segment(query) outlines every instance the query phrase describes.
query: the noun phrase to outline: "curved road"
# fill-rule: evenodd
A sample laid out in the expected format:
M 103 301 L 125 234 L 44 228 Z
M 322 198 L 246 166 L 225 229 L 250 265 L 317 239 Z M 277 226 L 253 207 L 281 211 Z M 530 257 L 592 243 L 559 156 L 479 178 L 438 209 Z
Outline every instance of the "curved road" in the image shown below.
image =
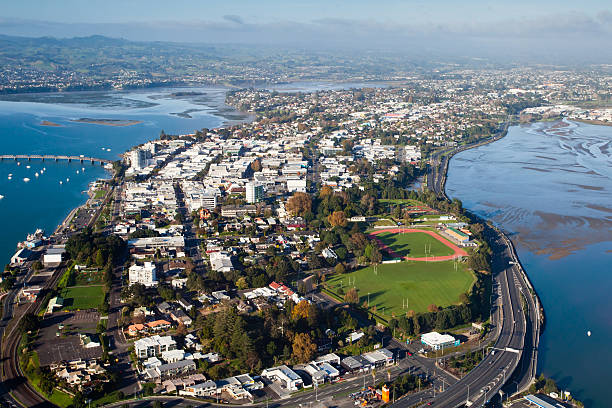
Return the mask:
M 492 305 L 492 318 L 495 314 L 496 329 L 499 333 L 496 343 L 480 364 L 459 381 L 429 402 L 431 406 L 445 407 L 472 406 L 483 406 L 502 389 L 507 393 L 514 393 L 527 388 L 535 376 L 537 359 L 537 350 L 540 328 L 540 308 L 537 297 L 527 277 L 518 260 L 511 242 L 504 233 L 485 224 L 485 234 L 494 252 L 492 261 L 493 285 L 497 302 Z M 429 188 L 438 195 L 447 198 L 444 189 L 448 161 L 454 153 L 499 139 L 504 131 L 490 139 L 449 151 L 440 152 L 431 157 L 435 165 L 430 169 Z M 400 402 L 393 405 L 400 407 L 410 406 L 406 403 Z M 442 161 L 439 160 L 440 155 L 444 155 Z M 509 122 L 504 125 L 505 132 Z

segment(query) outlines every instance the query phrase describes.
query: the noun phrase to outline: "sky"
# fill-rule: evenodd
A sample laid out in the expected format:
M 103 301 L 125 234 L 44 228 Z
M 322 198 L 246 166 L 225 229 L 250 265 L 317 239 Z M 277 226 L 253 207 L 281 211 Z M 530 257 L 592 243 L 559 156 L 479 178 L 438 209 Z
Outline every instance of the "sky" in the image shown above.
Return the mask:
M 291 45 L 318 47 L 386 48 L 402 50 L 419 48 L 477 55 L 491 53 L 512 53 L 517 55 L 536 52 L 561 54 L 570 46 L 576 55 L 587 57 L 610 47 L 612 36 L 612 2 L 599 0 L 566 1 L 562 0 L 467 1 L 429 0 L 307 0 L 164 0 L 22 0 L 4 2 L 0 11 L 0 35 L 72 37 L 98 34 L 138 41 L 163 41 L 209 43 L 253 43 L 269 45 Z M 612 51 L 604 51 L 600 58 L 612 57 Z

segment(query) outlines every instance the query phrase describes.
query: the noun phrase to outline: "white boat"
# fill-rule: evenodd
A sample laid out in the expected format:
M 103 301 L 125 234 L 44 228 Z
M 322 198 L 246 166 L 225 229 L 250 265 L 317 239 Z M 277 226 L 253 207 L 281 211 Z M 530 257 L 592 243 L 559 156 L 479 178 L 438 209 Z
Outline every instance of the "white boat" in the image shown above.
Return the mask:
M 3 195 L 0 195 L 0 200 L 1 200 L 5 197 Z
M 79 170 L 78 171 L 77 169 L 76 174 L 79 174 Z
M 29 169 L 32 167 L 29 165 L 27 165 L 26 168 Z
M 66 182 L 69 182 L 71 180 L 68 178 L 67 177 Z
M 60 185 L 63 184 L 63 181 L 60 180 L 59 183 Z
M 17 165 L 20 166 L 22 164 L 19 162 L 17 162 Z
M 27 178 L 23 178 L 24 183 L 25 182 L 29 182 L 30 180 L 30 179 L 26 177 Z
M 39 177 L 39 173 L 37 171 L 35 174 L 35 177 Z
M 109 148 L 107 148 L 106 151 L 109 152 L 112 150 Z

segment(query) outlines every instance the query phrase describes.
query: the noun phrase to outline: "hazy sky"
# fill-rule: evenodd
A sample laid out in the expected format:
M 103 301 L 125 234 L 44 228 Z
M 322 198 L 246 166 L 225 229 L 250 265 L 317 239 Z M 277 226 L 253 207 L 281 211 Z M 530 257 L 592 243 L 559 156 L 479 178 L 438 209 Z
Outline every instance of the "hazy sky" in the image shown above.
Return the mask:
M 476 56 L 489 53 L 511 53 L 521 55 L 525 53 L 544 52 L 562 55 L 568 48 L 572 48 L 572 55 L 583 57 L 596 56 L 604 62 L 612 55 L 612 0 L 594 0 L 570 1 L 530 0 L 498 1 L 346 0 L 283 0 L 102 0 L 6 0 L 0 10 L 0 33 L 9 35 L 70 37 L 97 34 L 136 40 L 218 43 L 249 43 L 324 47 L 385 48 L 403 50 L 419 48 L 444 51 L 463 52 Z
M 376 20 L 398 23 L 413 22 L 456 23 L 516 18 L 527 18 L 554 14 L 579 13 L 590 15 L 612 8 L 609 0 L 564 1 L 534 0 L 495 1 L 395 0 L 337 0 L 285 0 L 281 1 L 267 0 L 77 0 L 21 0 L 17 1 L 4 1 L 0 13 L 4 17 L 60 22 L 81 23 L 145 22 L 170 20 L 181 21 L 224 21 L 230 16 L 238 16 L 241 21 L 248 23 L 264 23 L 284 21 L 308 22 L 323 18 Z

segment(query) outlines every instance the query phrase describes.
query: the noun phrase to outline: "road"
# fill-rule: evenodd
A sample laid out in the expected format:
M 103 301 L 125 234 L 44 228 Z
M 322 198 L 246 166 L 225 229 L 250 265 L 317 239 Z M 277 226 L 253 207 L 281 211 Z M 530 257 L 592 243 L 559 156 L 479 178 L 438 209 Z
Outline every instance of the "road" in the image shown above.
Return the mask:
M 472 406 L 483 406 L 502 389 L 507 393 L 513 393 L 528 387 L 535 376 L 537 360 L 537 349 L 540 330 L 539 306 L 537 297 L 518 261 L 513 245 L 503 232 L 485 225 L 485 235 L 493 251 L 492 264 L 493 287 L 497 289 L 498 303 L 492 306 L 492 313 L 499 335 L 493 347 L 480 364 L 444 392 L 430 400 L 431 406 L 445 407 Z M 508 120 L 500 133 L 489 140 L 435 154 L 432 158 L 434 165 L 430 170 L 428 181 L 429 188 L 438 195 L 447 198 L 444 189 L 448 162 L 454 153 L 490 142 L 501 137 L 508 128 Z M 405 408 L 415 401 L 403 400 L 393 405 Z M 441 154 L 443 159 L 439 160 Z
M 28 313 L 37 313 L 42 305 L 40 301 L 26 305 L 24 310 L 20 310 L 19 316 L 14 316 L 13 304 L 21 287 L 18 283 L 26 281 L 32 276 L 33 272 L 30 268 L 29 271 L 4 298 L 3 318 L 0 327 L 0 333 L 2 337 L 1 353 L 2 382 L 0 386 L 0 398 L 12 406 L 22 405 L 28 407 L 46 408 L 55 406 L 38 393 L 27 380 L 19 365 L 19 345 L 21 338 L 21 333 L 18 328 L 21 317 Z M 64 269 L 57 269 L 44 285 L 39 299 L 43 298 L 46 290 L 56 285 Z
M 436 368 L 433 360 L 405 354 L 405 345 L 394 339 L 387 347 L 391 350 L 395 350 L 401 357 L 397 365 L 378 369 L 375 378 L 369 373 L 359 374 L 346 376 L 344 381 L 321 387 L 317 390 L 311 389 L 300 392 L 283 399 L 267 401 L 263 399 L 253 404 L 241 404 L 245 407 L 301 407 L 316 406 L 317 402 L 334 400 L 334 406 L 344 398 L 348 404 L 353 405 L 353 401 L 343 397 L 360 390 L 365 387 L 370 386 L 383 380 L 394 379 L 401 375 L 411 373 L 417 375 L 427 376 L 433 383 L 435 388 L 440 390 L 457 380 L 447 373 Z M 107 405 L 107 407 L 121 407 L 125 404 L 131 407 L 143 407 L 155 400 L 163 401 L 167 406 L 178 407 L 193 407 L 197 406 L 216 407 L 227 407 L 226 404 L 209 403 L 194 399 L 179 397 L 152 396 L 141 400 L 125 401 Z M 435 392 L 431 387 L 411 395 L 409 400 L 417 402 L 428 398 Z

